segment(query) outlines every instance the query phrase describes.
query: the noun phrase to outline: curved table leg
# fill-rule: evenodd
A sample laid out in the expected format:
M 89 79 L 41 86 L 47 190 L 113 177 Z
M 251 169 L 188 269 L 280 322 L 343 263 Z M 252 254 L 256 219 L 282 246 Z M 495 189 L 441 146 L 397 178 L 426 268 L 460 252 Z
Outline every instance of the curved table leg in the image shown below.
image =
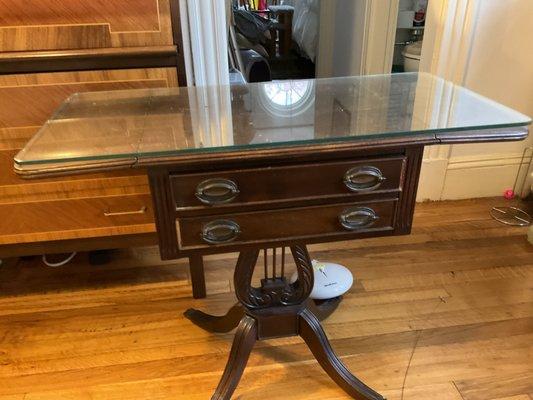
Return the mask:
M 236 304 L 223 316 L 214 316 L 195 309 L 189 309 L 184 313 L 185 317 L 192 321 L 196 325 L 207 331 L 215 333 L 224 333 L 229 332 L 238 326 L 245 314 L 243 306 Z
M 360 400 L 385 400 L 382 396 L 367 386 L 353 375 L 350 372 L 334 352 L 322 328 L 318 319 L 308 310 L 303 310 L 301 314 L 299 323 L 300 335 L 306 343 L 315 357 L 322 367 L 335 382 L 347 393 L 355 399 Z
M 257 339 L 257 323 L 255 319 L 245 314 L 240 323 L 234 339 L 229 358 L 222 377 L 211 400 L 230 400 L 233 393 L 239 382 L 246 365 L 252 349 Z

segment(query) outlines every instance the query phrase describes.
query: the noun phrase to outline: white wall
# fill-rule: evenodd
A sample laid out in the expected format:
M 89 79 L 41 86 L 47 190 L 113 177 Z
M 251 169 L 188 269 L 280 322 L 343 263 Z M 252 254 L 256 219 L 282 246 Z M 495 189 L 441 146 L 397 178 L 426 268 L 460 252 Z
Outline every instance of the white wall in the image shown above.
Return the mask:
M 429 0 L 432 14 L 429 24 L 433 24 L 429 33 L 438 45 L 423 49 L 423 69 L 443 76 L 528 115 L 533 115 L 533 0 L 487 0 L 471 2 L 458 0 Z M 513 186 L 520 164 L 524 148 L 533 145 L 533 136 L 524 142 L 444 146 L 440 149 L 432 149 L 426 153 L 418 199 L 453 199 L 501 195 L 504 190 Z M 458 33 L 445 33 L 443 39 L 438 37 L 449 25 L 457 25 L 451 29 Z M 438 12 L 451 5 L 457 15 L 451 17 L 449 12 Z M 445 52 L 438 44 L 440 39 L 453 41 L 441 46 L 450 48 Z M 530 161 L 526 157 L 523 167 Z

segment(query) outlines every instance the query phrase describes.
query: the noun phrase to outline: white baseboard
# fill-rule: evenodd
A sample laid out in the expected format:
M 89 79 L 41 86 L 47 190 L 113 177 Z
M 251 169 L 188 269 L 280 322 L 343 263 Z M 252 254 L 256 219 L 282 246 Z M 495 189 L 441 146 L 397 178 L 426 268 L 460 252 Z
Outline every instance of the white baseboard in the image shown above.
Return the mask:
M 448 163 L 448 159 L 423 159 L 422 166 L 417 196 L 417 201 L 436 201 L 441 199 Z
M 504 158 L 500 153 L 481 159 L 474 157 L 460 160 L 432 159 L 424 160 L 419 185 L 417 201 L 434 200 L 448 200 L 502 196 L 505 190 L 513 188 L 519 169 L 518 186 L 523 182 L 527 172 L 527 167 L 530 162 L 530 158 L 523 159 L 518 155 L 510 155 Z

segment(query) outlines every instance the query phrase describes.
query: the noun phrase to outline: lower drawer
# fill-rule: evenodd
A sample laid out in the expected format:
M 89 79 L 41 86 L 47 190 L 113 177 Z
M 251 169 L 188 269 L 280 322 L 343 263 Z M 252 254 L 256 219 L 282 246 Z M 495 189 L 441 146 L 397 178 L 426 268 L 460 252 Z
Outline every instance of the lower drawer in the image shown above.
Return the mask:
M 153 231 L 154 218 L 151 199 L 149 194 L 113 196 L 77 199 L 5 204 L 0 204 L 0 245 L 20 243 L 74 239 L 141 233 Z
M 339 241 L 344 237 L 349 238 L 358 234 L 375 231 L 379 232 L 393 230 L 397 200 L 388 200 L 385 201 L 353 203 L 252 212 L 200 217 L 180 218 L 177 222 L 179 246 L 181 250 L 204 248 L 212 246 L 227 247 L 242 244 L 249 244 L 274 243 L 280 240 L 306 240 L 317 238 L 336 237 Z

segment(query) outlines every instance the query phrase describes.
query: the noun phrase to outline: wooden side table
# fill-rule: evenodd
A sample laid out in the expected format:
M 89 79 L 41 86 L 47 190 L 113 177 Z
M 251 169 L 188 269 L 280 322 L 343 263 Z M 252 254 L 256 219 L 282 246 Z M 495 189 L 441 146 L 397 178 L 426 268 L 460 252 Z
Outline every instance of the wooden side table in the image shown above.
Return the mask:
M 303 338 L 322 367 L 345 392 L 357 400 L 374 400 L 384 398 L 352 375 L 333 351 L 319 321 L 328 311 L 317 307 L 309 298 L 314 276 L 306 244 L 408 234 L 411 226 L 424 147 L 433 144 L 520 140 L 528 136 L 530 118 L 429 74 L 390 75 L 258 84 L 230 88 L 220 87 L 82 94 L 71 98 L 15 158 L 15 168 L 22 175 L 31 177 L 137 167 L 147 168 L 161 256 L 165 260 L 189 257 L 199 266 L 192 271 L 201 272 L 201 257 L 206 254 L 240 252 L 234 275 L 234 284 L 238 303 L 224 316 L 216 317 L 197 310 L 187 310 L 185 315 L 197 325 L 211 332 L 226 332 L 238 327 L 226 369 L 212 399 L 229 400 L 239 381 L 255 341 L 297 335 Z M 254 286 L 252 279 L 260 250 L 281 248 L 282 262 L 265 265 L 261 283 Z M 208 118 L 212 99 L 223 98 L 231 104 L 230 111 L 219 116 L 232 122 L 232 129 L 222 130 Z M 285 248 L 290 248 L 299 279 L 291 284 L 285 277 Z

